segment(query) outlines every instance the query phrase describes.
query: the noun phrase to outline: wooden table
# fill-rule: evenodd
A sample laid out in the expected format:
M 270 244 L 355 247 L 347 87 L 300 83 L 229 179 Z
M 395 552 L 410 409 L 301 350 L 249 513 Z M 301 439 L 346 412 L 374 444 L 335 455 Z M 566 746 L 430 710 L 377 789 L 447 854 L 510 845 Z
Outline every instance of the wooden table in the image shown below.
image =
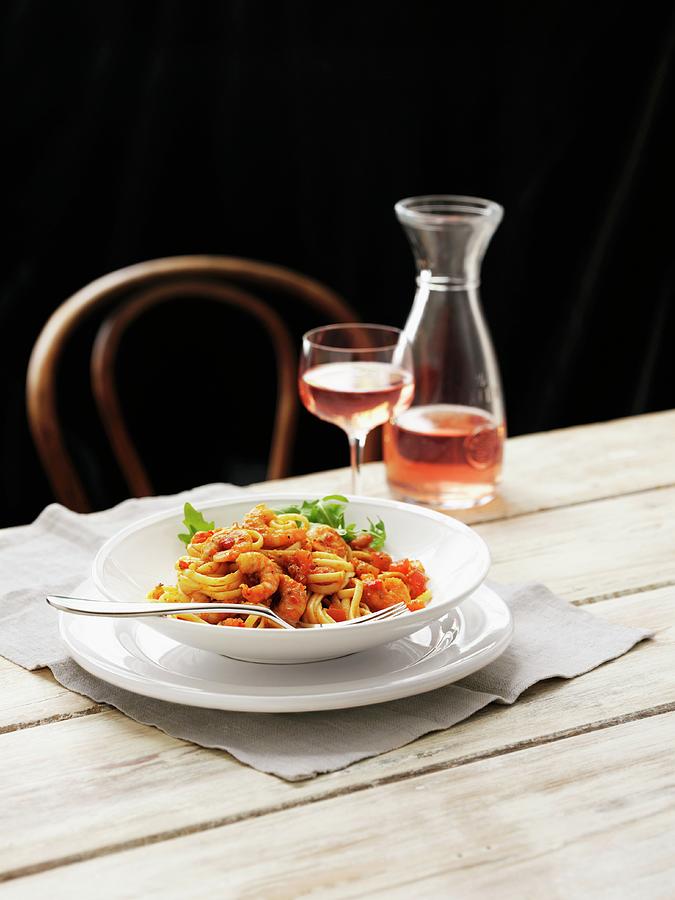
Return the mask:
M 544 683 L 527 692 L 512 708 L 492 707 L 450 730 L 432 734 L 402 748 L 311 781 L 289 784 L 241 765 L 224 754 L 176 740 L 61 688 L 48 673 L 29 673 L 0 659 L 1 871 L 3 897 L 318 897 L 596 897 L 667 898 L 675 895 L 675 411 L 509 440 L 502 499 L 462 519 L 476 524 L 494 554 L 493 579 L 544 581 L 556 592 L 608 621 L 652 627 L 657 636 L 623 657 L 573 681 Z M 346 470 L 279 481 L 274 486 L 332 492 L 347 489 Z M 371 464 L 365 473 L 368 492 L 386 494 L 382 465 Z

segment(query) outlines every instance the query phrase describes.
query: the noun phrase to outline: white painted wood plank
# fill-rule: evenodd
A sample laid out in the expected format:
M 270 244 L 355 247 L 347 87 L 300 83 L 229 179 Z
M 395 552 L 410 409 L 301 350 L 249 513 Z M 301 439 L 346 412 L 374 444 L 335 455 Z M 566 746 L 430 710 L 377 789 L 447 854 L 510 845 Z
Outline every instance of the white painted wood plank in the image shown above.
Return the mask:
M 519 898 L 543 896 L 566 897 L 665 897 L 675 882 L 672 835 L 675 824 L 675 771 L 670 750 L 675 742 L 675 712 L 459 767 L 309 805 L 106 856 L 16 881 L 5 886 L 7 898 L 91 896 L 92 885 L 113 885 L 116 898 L 206 896 L 293 898 L 297 897 L 430 896 Z
M 648 706 L 675 702 L 675 590 L 666 589 L 593 605 L 592 612 L 612 621 L 644 625 L 658 630 L 657 640 L 641 645 L 626 656 L 573 681 L 538 685 L 511 708 L 495 707 L 447 731 L 431 735 L 408 746 L 313 781 L 291 785 L 234 763 L 226 754 L 201 749 L 134 723 L 114 711 L 0 736 L 0 746 L 4 767 L 13 777 L 0 780 L 0 808 L 12 811 L 12 826 L 0 843 L 0 873 L 51 861 L 75 852 L 94 853 L 105 847 L 177 830 L 203 827 L 205 823 L 255 815 L 280 806 L 319 799 L 331 793 L 355 790 L 370 784 L 430 768 L 460 766 L 480 756 L 507 751 L 574 730 L 591 727 L 634 714 Z
M 675 581 L 675 488 L 671 487 L 524 516 L 502 522 L 486 523 L 475 528 L 486 539 L 494 560 L 490 577 L 502 582 L 541 581 L 569 600 L 581 600 Z
M 77 713 L 96 706 L 95 702 L 67 690 L 57 683 L 48 670 L 29 672 L 0 657 L 0 732 L 11 728 L 22 727 L 55 717 Z
M 503 482 L 497 500 L 478 510 L 452 513 L 458 518 L 470 523 L 493 520 L 675 484 L 675 453 L 670 451 L 675 443 L 675 410 L 517 437 L 507 441 Z M 350 492 L 349 470 L 345 468 L 253 485 L 256 490 L 303 490 L 317 493 Z M 370 496 L 390 496 L 382 463 L 372 463 L 363 467 L 364 493 Z

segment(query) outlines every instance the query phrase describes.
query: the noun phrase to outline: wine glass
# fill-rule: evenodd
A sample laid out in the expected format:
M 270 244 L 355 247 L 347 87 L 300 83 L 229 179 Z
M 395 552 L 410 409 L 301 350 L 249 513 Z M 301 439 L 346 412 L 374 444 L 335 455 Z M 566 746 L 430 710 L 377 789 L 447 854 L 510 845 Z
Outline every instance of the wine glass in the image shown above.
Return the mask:
M 360 493 L 362 451 L 369 432 L 407 409 L 413 401 L 414 389 L 412 350 L 402 330 L 389 326 L 354 323 L 319 327 L 309 331 L 303 336 L 299 375 L 299 394 L 305 407 L 321 419 L 340 426 L 349 438 L 352 476 L 352 494 Z

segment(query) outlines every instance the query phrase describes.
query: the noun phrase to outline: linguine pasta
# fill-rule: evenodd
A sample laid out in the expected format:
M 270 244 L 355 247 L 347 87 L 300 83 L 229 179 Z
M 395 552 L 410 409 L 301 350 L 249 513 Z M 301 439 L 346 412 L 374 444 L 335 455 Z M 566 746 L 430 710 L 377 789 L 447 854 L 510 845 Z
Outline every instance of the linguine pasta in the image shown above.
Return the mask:
M 407 558 L 394 562 L 387 552 L 372 549 L 373 533 L 362 532 L 347 542 L 336 529 L 324 524 L 312 523 L 303 513 L 279 513 L 262 504 L 253 508 L 242 521 L 227 527 L 203 530 L 184 537 L 187 542 L 187 552 L 176 561 L 176 585 L 159 584 L 148 593 L 149 599 L 165 602 L 244 602 L 268 606 L 286 621 L 298 628 L 337 623 L 355 619 L 403 600 L 411 610 L 423 608 L 431 597 L 422 563 Z M 224 626 L 268 628 L 278 627 L 257 615 L 221 613 L 201 613 L 197 615 L 181 614 L 178 618 Z

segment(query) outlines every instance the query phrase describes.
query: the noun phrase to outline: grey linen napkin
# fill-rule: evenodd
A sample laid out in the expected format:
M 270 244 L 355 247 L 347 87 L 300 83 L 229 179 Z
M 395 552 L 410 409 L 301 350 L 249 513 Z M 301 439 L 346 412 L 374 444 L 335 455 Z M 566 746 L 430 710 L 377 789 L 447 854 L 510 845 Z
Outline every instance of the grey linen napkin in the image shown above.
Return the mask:
M 228 485 L 209 485 L 178 495 L 126 501 L 113 509 L 87 515 L 77 514 L 55 504 L 48 507 L 32 525 L 0 531 L 0 566 L 6 591 L 0 604 L 0 655 L 28 669 L 49 667 L 59 683 L 96 701 L 112 705 L 135 720 L 156 727 L 170 735 L 207 747 L 225 750 L 244 763 L 290 781 L 306 779 L 401 746 L 429 732 L 450 727 L 492 702 L 512 704 L 526 688 L 542 680 L 555 677 L 573 678 L 619 656 L 650 635 L 649 631 L 609 624 L 553 595 L 543 584 L 491 585 L 512 609 L 515 626 L 513 640 L 504 654 L 490 665 L 459 682 L 422 695 L 361 708 L 301 714 L 250 714 L 193 708 L 147 698 L 113 686 L 87 673 L 68 657 L 57 631 L 57 617 L 44 606 L 46 593 L 70 593 L 87 578 L 93 555 L 105 539 L 131 521 L 189 500 L 194 503 L 239 494 L 242 490 Z

